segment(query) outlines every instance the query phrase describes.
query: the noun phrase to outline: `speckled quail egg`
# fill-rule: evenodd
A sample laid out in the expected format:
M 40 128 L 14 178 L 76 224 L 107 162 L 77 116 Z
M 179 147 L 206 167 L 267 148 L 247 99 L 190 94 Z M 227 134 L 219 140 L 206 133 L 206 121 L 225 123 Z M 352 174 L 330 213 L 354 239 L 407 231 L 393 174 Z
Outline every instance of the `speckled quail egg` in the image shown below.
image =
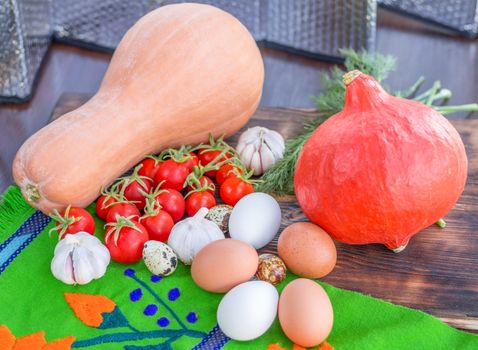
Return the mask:
M 217 224 L 223 233 L 227 233 L 228 231 L 228 226 L 229 218 L 231 214 L 233 207 L 225 204 L 219 204 L 209 209 L 209 211 L 207 215 L 206 214 L 206 219 L 210 220 Z
M 145 243 L 142 254 L 144 262 L 149 271 L 153 274 L 163 276 L 167 276 L 171 274 L 176 270 L 178 261 L 177 257 L 173 250 L 167 244 L 157 241 L 150 240 Z
M 285 263 L 278 256 L 271 254 L 261 254 L 259 257 L 259 262 L 258 269 L 255 276 L 258 280 L 266 281 L 274 285 L 278 284 L 283 281 L 286 277 L 286 271 L 287 271 Z

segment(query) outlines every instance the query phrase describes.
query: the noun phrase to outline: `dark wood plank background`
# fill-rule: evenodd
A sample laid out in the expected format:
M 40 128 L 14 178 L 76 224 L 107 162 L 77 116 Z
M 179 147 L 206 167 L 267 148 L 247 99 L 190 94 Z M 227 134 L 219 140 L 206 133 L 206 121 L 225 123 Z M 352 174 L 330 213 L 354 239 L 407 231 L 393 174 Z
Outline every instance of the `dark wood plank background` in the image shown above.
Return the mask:
M 448 226 L 443 230 L 434 225 L 424 230 L 412 239 L 405 251 L 396 254 L 379 245 L 351 246 L 337 242 L 338 258 L 337 266 L 330 275 L 326 276 L 323 280 L 339 287 L 358 291 L 396 303 L 429 312 L 456 327 L 477 332 L 478 328 L 478 266 L 476 261 L 478 257 L 478 218 L 476 214 L 478 210 L 478 120 L 454 120 L 453 123 L 460 133 L 465 143 L 469 162 L 469 176 L 465 191 L 455 208 L 445 218 Z M 258 110 L 245 128 L 257 125 L 265 126 L 278 131 L 287 138 L 293 136 L 300 131 L 303 121 L 316 115 L 314 110 L 297 110 L 281 108 L 263 108 Z M 306 220 L 294 196 L 279 197 L 283 215 L 282 228 L 294 221 L 302 221 Z M 65 94 L 60 99 L 53 113 L 53 119 L 77 107 L 86 101 L 89 96 L 82 94 Z M 261 251 L 276 253 L 277 238 Z M 235 145 L 239 132 L 227 141 Z
M 441 33 L 429 26 L 380 9 L 378 15 L 376 48 L 379 52 L 395 55 L 398 59 L 399 70 L 391 75 L 386 83 L 396 88 L 404 88 L 413 82 L 418 76 L 425 75 L 428 79 L 424 87 L 430 87 L 433 79 L 438 79 L 454 92 L 453 103 L 466 103 L 478 100 L 478 40 L 473 41 Z M 11 173 L 11 163 L 17 150 L 27 137 L 46 124 L 53 108 L 60 95 L 65 92 L 84 93 L 93 94 L 98 87 L 109 62 L 110 55 L 55 43 L 49 53 L 39 77 L 37 88 L 31 101 L 20 105 L 6 104 L 0 106 L 0 193 L 12 182 Z M 304 58 L 274 50 L 262 49 L 266 71 L 263 95 L 261 106 L 301 107 L 314 107 L 310 96 L 318 94 L 320 90 L 320 73 L 330 69 L 331 64 Z M 454 119 L 465 115 L 454 115 Z

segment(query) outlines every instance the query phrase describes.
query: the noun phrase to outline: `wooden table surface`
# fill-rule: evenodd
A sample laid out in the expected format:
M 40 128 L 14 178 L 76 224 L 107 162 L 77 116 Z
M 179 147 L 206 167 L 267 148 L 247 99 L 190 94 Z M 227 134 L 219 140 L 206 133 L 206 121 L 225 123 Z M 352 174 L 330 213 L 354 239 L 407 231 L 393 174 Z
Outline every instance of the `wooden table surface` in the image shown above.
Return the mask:
M 445 218 L 448 226 L 443 230 L 434 225 L 424 230 L 412 238 L 405 251 L 395 254 L 381 245 L 353 246 L 336 242 L 338 254 L 337 265 L 331 274 L 322 279 L 338 287 L 354 290 L 434 314 L 453 326 L 478 333 L 478 266 L 476 262 L 476 249 L 478 245 L 478 235 L 476 231 L 478 227 L 478 178 L 478 120 L 452 120 L 464 141 L 469 161 L 468 181 L 464 193 L 455 207 Z M 301 129 L 304 121 L 315 116 L 316 112 L 312 110 L 276 108 L 260 108 L 244 128 L 258 125 L 268 127 L 278 131 L 287 138 L 295 136 Z M 307 220 L 300 208 L 294 196 L 277 197 L 282 209 L 282 223 L 281 230 L 293 222 Z M 64 94 L 60 98 L 53 112 L 52 120 L 78 107 L 88 100 L 91 95 L 79 94 Z M 277 237 L 260 252 L 277 253 Z M 241 132 L 226 140 L 234 147 Z
M 377 244 L 363 247 L 338 245 L 339 263 L 335 271 L 324 280 L 338 286 L 357 290 L 430 312 L 461 328 L 476 330 L 478 317 L 478 275 L 476 270 L 478 218 L 476 214 L 478 193 L 478 177 L 474 172 L 469 179 L 466 192 L 449 218 L 449 227 L 443 231 L 433 226 L 414 238 L 405 252 L 395 256 Z M 377 51 L 397 56 L 399 69 L 387 79 L 387 84 L 396 88 L 405 88 L 421 75 L 429 78 L 423 87 L 429 87 L 436 78 L 454 92 L 453 103 L 478 102 L 478 40 L 472 41 L 440 33 L 426 25 L 380 10 L 377 29 Z M 11 183 L 11 163 L 17 149 L 25 139 L 48 122 L 54 106 L 63 92 L 92 94 L 97 90 L 111 56 L 55 43 L 47 56 L 32 102 L 16 105 L 0 105 L 0 192 Z M 320 73 L 329 69 L 331 64 L 308 59 L 269 49 L 263 49 L 266 72 L 262 106 L 300 107 L 314 107 L 309 97 L 320 92 Z M 464 139 L 472 148 L 475 155 L 478 148 L 478 138 L 472 136 L 478 126 L 478 121 L 456 121 L 461 125 Z M 282 119 L 298 121 L 311 116 L 308 112 L 282 110 L 275 111 L 271 119 L 279 128 Z M 301 213 L 292 199 L 284 199 L 289 209 L 287 220 L 301 219 Z M 478 169 L 478 156 L 474 156 L 470 165 L 470 169 Z M 452 117 L 465 118 L 464 114 Z

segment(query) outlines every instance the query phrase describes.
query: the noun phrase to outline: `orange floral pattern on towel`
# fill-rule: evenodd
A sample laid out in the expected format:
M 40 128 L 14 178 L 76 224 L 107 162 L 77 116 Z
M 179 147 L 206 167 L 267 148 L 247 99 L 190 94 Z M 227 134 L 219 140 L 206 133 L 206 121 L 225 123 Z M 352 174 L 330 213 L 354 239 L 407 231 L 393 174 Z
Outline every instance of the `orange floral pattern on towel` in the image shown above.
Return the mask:
M 334 350 L 334 347 L 328 343 L 326 342 L 324 342 L 315 349 L 317 350 Z M 273 343 L 275 344 L 269 344 L 267 348 L 267 350 L 287 350 L 285 349 L 277 343 Z M 307 350 L 307 349 L 297 344 L 294 344 L 291 350 Z
M 4 325 L 0 325 L 0 350 L 67 350 L 71 349 L 71 346 L 75 339 L 75 337 L 71 336 L 66 337 L 47 343 L 44 330 L 17 338 L 12 334 L 8 327 Z
M 73 293 L 64 293 L 64 296 L 67 302 L 78 318 L 86 325 L 93 327 L 99 327 L 103 321 L 103 313 L 111 313 L 115 309 L 116 305 L 111 299 L 101 295 L 96 295 Z

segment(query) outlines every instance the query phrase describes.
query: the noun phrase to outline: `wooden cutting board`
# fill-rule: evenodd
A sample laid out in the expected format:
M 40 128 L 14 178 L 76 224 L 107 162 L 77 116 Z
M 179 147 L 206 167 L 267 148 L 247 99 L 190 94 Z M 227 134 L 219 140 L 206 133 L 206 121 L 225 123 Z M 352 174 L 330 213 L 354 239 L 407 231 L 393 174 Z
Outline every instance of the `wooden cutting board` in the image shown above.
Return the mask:
M 412 239 L 405 251 L 395 254 L 381 245 L 352 246 L 337 242 L 338 260 L 335 270 L 322 280 L 336 286 L 361 292 L 399 304 L 429 312 L 455 327 L 478 332 L 478 120 L 456 120 L 451 121 L 460 133 L 466 146 L 469 162 L 469 175 L 466 188 L 457 205 L 445 218 L 448 226 L 443 230 L 434 225 L 422 231 Z M 265 108 L 257 111 L 246 127 L 261 125 L 278 131 L 286 138 L 290 138 L 300 131 L 304 120 L 315 117 L 314 110 L 295 110 L 279 108 Z M 279 197 L 283 215 L 283 227 L 295 221 L 306 221 L 305 217 L 293 196 Z M 77 94 L 63 94 L 53 112 L 53 119 L 79 106 L 87 100 L 89 96 Z M 262 251 L 266 252 L 276 252 L 276 239 Z M 238 134 L 227 141 L 235 144 Z

